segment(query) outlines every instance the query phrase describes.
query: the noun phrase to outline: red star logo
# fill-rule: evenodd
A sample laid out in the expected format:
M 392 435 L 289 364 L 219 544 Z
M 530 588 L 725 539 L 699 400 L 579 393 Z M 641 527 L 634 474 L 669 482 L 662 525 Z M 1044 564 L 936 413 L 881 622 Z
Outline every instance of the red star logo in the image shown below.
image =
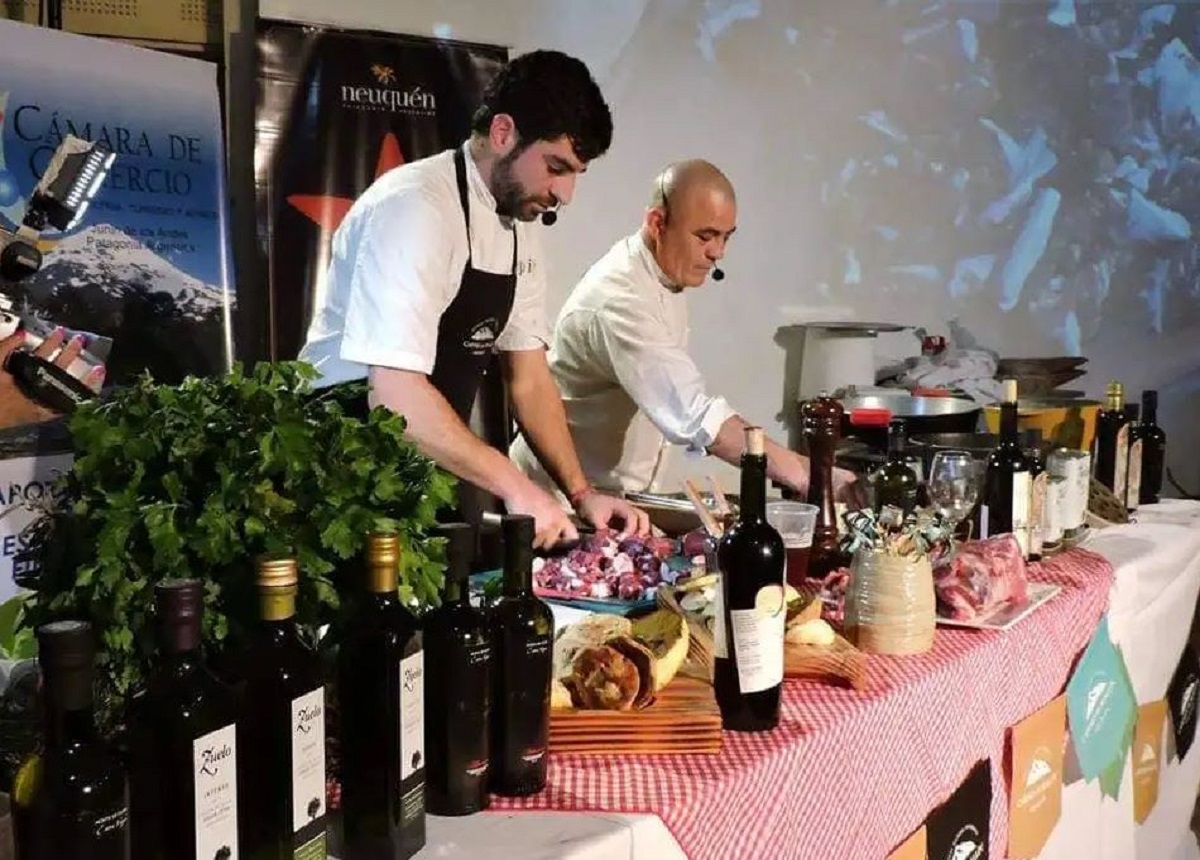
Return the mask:
M 336 231 L 354 202 L 353 198 L 348 198 L 331 195 L 311 195 L 297 194 L 287 196 L 287 202 L 319 226 L 325 234 L 330 235 Z M 376 179 L 393 168 L 405 163 L 396 135 L 390 132 L 385 135 L 380 147 L 375 174 Z

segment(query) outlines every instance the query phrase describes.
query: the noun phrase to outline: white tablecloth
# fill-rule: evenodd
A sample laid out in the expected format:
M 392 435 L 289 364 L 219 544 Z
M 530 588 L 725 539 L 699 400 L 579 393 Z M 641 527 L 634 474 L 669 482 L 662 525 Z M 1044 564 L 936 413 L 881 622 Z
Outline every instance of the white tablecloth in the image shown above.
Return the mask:
M 1200 502 L 1167 501 L 1141 510 L 1136 523 L 1100 530 L 1085 543 L 1086 548 L 1105 556 L 1117 571 L 1111 595 L 1109 620 L 1112 639 L 1122 649 L 1139 704 L 1163 697 L 1188 635 L 1200 590 Z M 486 813 L 463 819 L 430 819 L 428 845 L 417 858 L 521 858 L 525 860 L 674 860 L 685 856 L 658 817 L 650 815 L 521 812 L 517 813 Z M 1133 820 L 1131 771 L 1128 762 L 1118 802 L 1102 797 L 1097 783 L 1073 782 L 1064 791 L 1062 816 L 1040 860 L 1200 860 L 1200 849 L 1189 827 L 1200 781 L 1200 741 L 1193 745 L 1185 761 L 1173 763 L 1174 747 L 1168 730 L 1158 803 L 1147 821 L 1139 827 Z M 570 622 L 575 613 L 555 609 L 559 624 Z
M 1114 565 L 1116 576 L 1110 599 L 1109 622 L 1113 641 L 1123 652 L 1139 705 L 1163 697 L 1190 631 L 1200 589 L 1200 503 L 1170 500 L 1139 510 L 1136 523 L 1102 529 L 1085 542 L 1086 548 L 1104 556 Z M 1118 801 L 1102 797 L 1097 783 L 1075 782 L 1065 787 L 1062 817 L 1042 855 L 1042 860 L 1200 860 L 1200 849 L 1189 827 L 1200 783 L 1200 742 L 1193 745 L 1184 761 L 1174 761 L 1175 751 L 1168 719 L 1158 802 L 1147 821 L 1139 827 L 1133 819 L 1132 778 L 1128 760 Z

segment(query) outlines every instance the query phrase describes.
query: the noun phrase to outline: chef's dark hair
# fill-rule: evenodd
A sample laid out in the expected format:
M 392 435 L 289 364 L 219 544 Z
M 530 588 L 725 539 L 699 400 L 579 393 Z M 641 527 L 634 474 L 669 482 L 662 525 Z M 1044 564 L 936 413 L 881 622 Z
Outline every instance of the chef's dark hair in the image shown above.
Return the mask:
M 582 61 L 558 51 L 538 50 L 520 56 L 509 62 L 488 85 L 472 121 L 472 131 L 486 136 L 495 115 L 508 114 L 513 118 L 523 148 L 538 140 L 554 140 L 565 135 L 571 142 L 576 156 L 585 163 L 605 154 L 611 143 L 613 129 L 610 110 L 598 86 Z

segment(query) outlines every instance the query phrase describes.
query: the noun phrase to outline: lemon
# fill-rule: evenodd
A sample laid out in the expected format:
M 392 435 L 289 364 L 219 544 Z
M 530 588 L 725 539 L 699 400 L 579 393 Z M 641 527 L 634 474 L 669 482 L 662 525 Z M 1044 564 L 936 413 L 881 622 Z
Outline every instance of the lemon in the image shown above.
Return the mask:
M 781 613 L 786 609 L 787 596 L 783 586 L 779 585 L 768 585 L 759 589 L 755 601 L 755 609 L 760 615 L 771 616 Z
M 41 759 L 39 755 L 30 755 L 20 766 L 14 778 L 12 796 L 13 802 L 20 806 L 29 806 L 32 802 L 40 779 Z

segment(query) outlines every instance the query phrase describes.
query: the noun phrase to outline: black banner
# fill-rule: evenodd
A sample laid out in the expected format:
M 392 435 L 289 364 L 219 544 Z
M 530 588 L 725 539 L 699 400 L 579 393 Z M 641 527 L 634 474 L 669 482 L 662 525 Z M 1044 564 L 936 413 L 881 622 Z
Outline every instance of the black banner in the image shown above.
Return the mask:
M 256 196 L 260 271 L 268 287 L 271 357 L 278 360 L 294 359 L 303 344 L 314 306 L 315 291 L 327 268 L 330 239 L 354 200 L 385 170 L 456 146 L 468 137 L 471 116 L 486 84 L 508 60 L 505 48 L 370 32 L 338 30 L 260 18 L 257 37 Z
M 990 761 L 985 759 L 977 763 L 951 797 L 927 817 L 927 848 L 929 860 L 986 860 L 989 856 L 990 823 L 992 792 L 992 785 Z
M 1200 692 L 1200 662 L 1191 643 L 1186 643 L 1168 689 L 1167 696 L 1174 736 L 1176 754 L 1179 760 L 1185 758 L 1195 738 L 1197 725 L 1197 697 Z

